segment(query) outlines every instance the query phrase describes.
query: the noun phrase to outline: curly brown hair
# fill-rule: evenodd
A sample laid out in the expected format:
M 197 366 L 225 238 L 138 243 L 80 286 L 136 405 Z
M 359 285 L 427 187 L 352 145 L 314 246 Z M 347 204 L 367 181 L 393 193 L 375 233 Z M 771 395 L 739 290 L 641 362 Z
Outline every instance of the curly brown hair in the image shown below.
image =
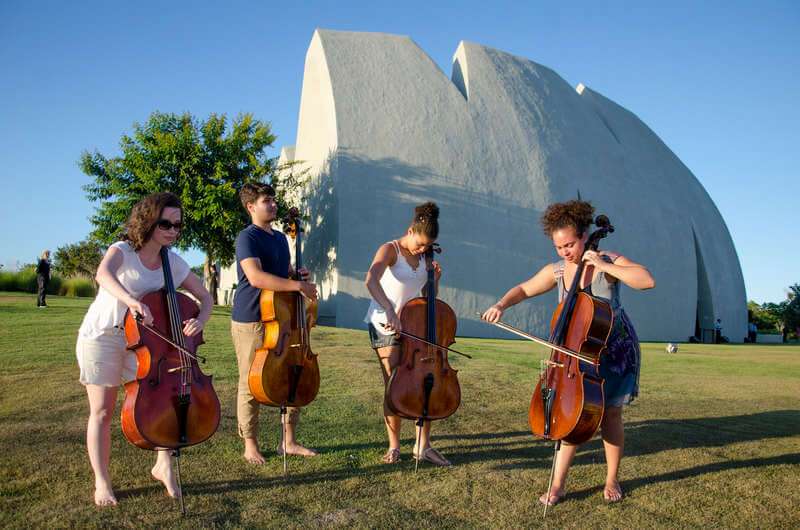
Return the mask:
M 589 202 L 580 200 L 573 200 L 561 203 L 555 203 L 549 206 L 541 218 L 541 224 L 547 237 L 552 237 L 553 232 L 560 229 L 568 227 L 573 227 L 578 237 L 582 236 L 593 222 L 593 214 L 595 209 Z
M 134 205 L 125 226 L 125 231 L 121 239 L 127 241 L 136 251 L 140 250 L 151 237 L 165 207 L 173 207 L 181 210 L 181 219 L 183 215 L 182 204 L 175 194 L 168 192 L 149 194 Z
M 433 202 L 426 202 L 415 207 L 414 217 L 411 224 L 411 228 L 413 232 L 425 235 L 425 236 L 434 241 L 438 236 L 439 230 L 438 218 L 439 214 L 439 207 Z

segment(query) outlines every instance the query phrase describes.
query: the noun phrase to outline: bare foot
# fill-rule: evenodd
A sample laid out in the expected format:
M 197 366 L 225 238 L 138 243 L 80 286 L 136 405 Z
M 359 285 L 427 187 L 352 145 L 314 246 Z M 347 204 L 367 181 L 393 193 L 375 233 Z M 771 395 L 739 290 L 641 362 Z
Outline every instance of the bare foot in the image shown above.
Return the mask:
M 539 502 L 545 505 L 549 506 L 553 506 L 557 504 L 563 500 L 565 496 L 564 490 L 560 489 L 551 489 L 549 494 L 542 494 L 539 499 Z
M 265 462 L 265 458 L 261 453 L 258 446 L 257 439 L 253 438 L 244 438 L 245 448 L 243 458 L 249 463 L 259 465 L 263 465 Z
M 115 496 L 111 487 L 103 485 L 104 486 L 96 486 L 94 497 L 95 504 L 98 506 L 113 506 L 117 505 L 117 500 Z
M 613 482 L 607 482 L 604 489 L 604 499 L 608 502 L 617 502 L 621 501 L 623 497 L 623 493 L 620 485 L 618 481 L 614 480 Z
M 247 462 L 253 464 L 260 465 L 265 463 L 265 458 L 257 448 L 246 448 L 243 457 Z
M 295 455 L 309 457 L 317 456 L 317 452 L 313 449 L 307 448 L 297 443 L 290 443 L 286 445 L 286 451 L 287 455 Z M 283 454 L 283 443 L 277 447 L 277 454 L 282 457 Z
M 151 470 L 151 474 L 153 478 L 163 483 L 167 489 L 167 493 L 171 498 L 176 499 L 182 495 L 171 465 L 166 466 L 162 466 L 157 463 Z

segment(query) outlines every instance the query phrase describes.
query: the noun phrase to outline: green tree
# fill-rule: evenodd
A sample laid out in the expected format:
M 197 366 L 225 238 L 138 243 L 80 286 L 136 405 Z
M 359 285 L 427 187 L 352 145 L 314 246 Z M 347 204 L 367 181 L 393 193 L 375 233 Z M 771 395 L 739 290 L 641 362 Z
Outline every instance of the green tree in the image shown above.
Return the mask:
M 783 331 L 785 336 L 790 333 L 794 333 L 800 335 L 800 284 L 795 284 L 788 287 L 787 299 L 778 303 L 774 303 L 770 302 L 759 305 L 752 301 L 748 302 L 748 307 L 752 316 L 752 320 L 757 324 L 759 331 Z
M 89 278 L 93 281 L 97 270 L 103 255 L 103 249 L 100 243 L 94 240 L 87 239 L 77 243 L 65 245 L 60 247 L 55 251 L 53 263 L 55 271 L 62 276 L 67 278 L 77 276 Z
M 160 191 L 171 191 L 180 197 L 184 207 L 184 228 L 177 244 L 179 249 L 196 248 L 206 253 L 206 264 L 219 261 L 224 267 L 233 262 L 235 236 L 250 221 L 239 200 L 238 193 L 244 184 L 250 182 L 273 182 L 279 169 L 276 159 L 268 157 L 265 151 L 276 141 L 268 123 L 257 120 L 250 114 L 239 115 L 228 127 L 225 115 L 211 114 L 207 120 L 200 122 L 187 112 L 181 115 L 154 112 L 144 125 L 134 124 L 132 135 L 123 134 L 120 142 L 121 156 L 107 157 L 97 152 L 83 152 L 80 161 L 80 168 L 95 180 L 84 188 L 90 201 L 101 201 L 91 220 L 95 228 L 91 236 L 108 245 L 117 238 L 132 206 L 147 194 Z M 289 170 L 276 188 L 280 215 L 288 210 L 284 191 L 293 189 L 297 181 Z
M 786 330 L 800 335 L 800 284 L 796 283 L 796 284 L 789 286 L 789 290 L 786 301 L 782 302 L 783 306 L 782 322 L 784 325 Z
M 779 316 L 775 314 L 775 311 L 770 309 L 768 304 L 759 304 L 754 301 L 749 301 L 747 305 L 751 320 L 756 324 L 758 330 L 762 332 L 778 331 L 779 327 Z

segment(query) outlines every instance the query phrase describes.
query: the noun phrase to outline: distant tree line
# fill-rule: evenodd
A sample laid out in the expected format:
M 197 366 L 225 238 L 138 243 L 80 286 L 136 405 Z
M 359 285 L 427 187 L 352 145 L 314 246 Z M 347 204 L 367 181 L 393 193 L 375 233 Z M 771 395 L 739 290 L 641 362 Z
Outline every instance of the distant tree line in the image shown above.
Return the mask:
M 755 323 L 760 333 L 781 333 L 788 336 L 800 334 L 800 282 L 790 286 L 786 299 L 778 303 L 771 302 L 760 304 L 753 301 L 748 301 L 748 310 L 751 322 Z

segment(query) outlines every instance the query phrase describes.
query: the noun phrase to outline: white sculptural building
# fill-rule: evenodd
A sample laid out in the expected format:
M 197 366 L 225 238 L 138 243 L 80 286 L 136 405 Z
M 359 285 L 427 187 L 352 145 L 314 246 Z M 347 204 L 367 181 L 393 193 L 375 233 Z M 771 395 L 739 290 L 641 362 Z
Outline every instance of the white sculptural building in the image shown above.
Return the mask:
M 416 204 L 432 199 L 440 206 L 442 279 L 439 295 L 459 315 L 458 334 L 482 337 L 509 337 L 503 332 L 480 321 L 475 313 L 486 309 L 510 288 L 558 257 L 538 221 L 548 204 L 580 197 L 589 201 L 615 225 L 617 231 L 600 244 L 647 266 L 656 278 L 657 288 L 643 293 L 624 287 L 621 298 L 642 340 L 685 340 L 698 329 L 709 338 L 717 317 L 722 320 L 723 334 L 738 342 L 746 335 L 747 315 L 743 277 L 732 239 L 717 208 L 695 176 L 661 140 L 631 112 L 583 85 L 573 89 L 556 72 L 532 61 L 477 44 L 462 41 L 455 52 L 450 79 L 408 36 L 317 30 L 306 54 L 296 145 L 283 151 L 282 158 L 304 161 L 314 176 L 305 203 L 310 220 L 303 256 L 321 290 L 320 320 L 342 327 L 362 328 L 369 297 L 363 280 L 378 245 L 404 234 Z M 545 336 L 556 300 L 555 292 L 521 303 L 506 313 L 505 322 Z

